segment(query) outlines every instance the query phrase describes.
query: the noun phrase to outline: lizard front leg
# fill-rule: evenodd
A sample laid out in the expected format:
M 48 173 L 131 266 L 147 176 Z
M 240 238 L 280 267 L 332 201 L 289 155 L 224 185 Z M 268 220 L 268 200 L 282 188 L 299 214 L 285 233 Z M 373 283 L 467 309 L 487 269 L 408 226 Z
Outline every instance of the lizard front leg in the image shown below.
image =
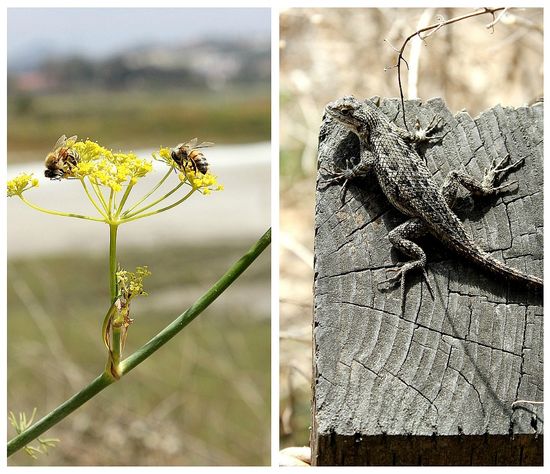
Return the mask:
M 389 232 L 388 237 L 394 247 L 413 259 L 413 260 L 400 264 L 397 268 L 389 270 L 395 273 L 393 276 L 380 283 L 380 285 L 388 284 L 390 287 L 395 283 L 400 282 L 402 311 L 404 306 L 405 290 L 405 278 L 407 273 L 413 270 L 421 269 L 429 290 L 431 294 L 433 294 L 428 278 L 426 270 L 426 255 L 422 248 L 410 239 L 415 239 L 427 234 L 428 230 L 420 218 L 412 218 Z
M 439 124 L 442 120 L 442 118 L 436 115 L 432 119 L 428 127 L 424 128 L 422 127 L 418 118 L 416 120 L 413 132 L 408 130 L 401 128 L 394 124 L 394 130 L 404 139 L 413 145 L 417 145 L 423 142 L 441 141 L 444 137 L 444 135 L 432 135 L 434 131 L 439 128 Z
M 319 169 L 327 174 L 322 176 L 327 186 L 344 180 L 340 193 L 342 202 L 344 202 L 347 189 L 350 181 L 356 178 L 366 176 L 370 171 L 375 158 L 374 154 L 361 145 L 359 162 L 354 164 L 354 157 L 346 159 L 346 168 L 337 168 L 333 167 L 330 169 L 324 166 Z

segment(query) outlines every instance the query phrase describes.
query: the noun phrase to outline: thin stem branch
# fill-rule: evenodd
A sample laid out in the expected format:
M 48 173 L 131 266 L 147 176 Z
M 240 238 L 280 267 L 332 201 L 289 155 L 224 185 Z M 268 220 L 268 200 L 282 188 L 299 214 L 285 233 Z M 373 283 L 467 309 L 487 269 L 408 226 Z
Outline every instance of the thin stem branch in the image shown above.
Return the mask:
M 172 166 L 163 177 L 155 187 L 154 187 L 130 208 L 126 212 L 127 215 L 143 202 L 157 190 L 166 180 L 170 175 L 174 168 L 173 166 Z
M 21 200 L 27 205 L 32 208 L 38 211 L 53 215 L 61 216 L 66 217 L 71 217 L 81 219 L 89 220 L 99 222 L 105 222 L 105 219 L 101 218 L 95 218 L 90 216 L 86 216 L 78 214 L 62 212 L 46 209 L 32 203 L 25 198 L 21 195 L 18 195 Z
M 138 211 L 124 213 L 122 216 L 125 219 L 129 217 L 137 216 L 137 215 L 154 206 L 160 202 L 164 200 L 170 196 L 186 183 L 183 181 L 177 185 L 170 191 L 150 204 L 142 208 L 137 210 Z
M 109 214 L 109 209 L 106 202 L 102 192 L 96 180 L 92 181 L 90 178 L 90 182 L 92 186 L 92 188 L 96 194 L 105 211 L 105 213 Z
M 117 211 L 115 217 L 118 218 L 125 204 L 134 185 L 133 183 L 129 183 L 127 187 L 123 196 L 118 206 Z
M 102 210 L 93 198 L 90 193 L 87 186 L 86 185 L 84 178 L 80 178 L 80 181 L 83 187 L 88 198 L 99 213 L 101 215 L 106 219 L 108 218 L 107 214 Z
M 114 217 L 114 201 L 115 193 L 113 189 L 113 188 L 110 189 L 108 205 L 109 207 L 109 214 L 108 214 L 110 219 Z
M 198 188 L 192 188 L 184 197 L 170 205 L 156 210 L 151 212 L 139 215 L 138 213 L 133 213 L 130 218 L 122 218 L 121 223 L 131 222 L 131 221 L 139 219 L 160 213 L 170 209 L 180 204 L 189 198 Z
M 235 281 L 271 243 L 271 228 L 250 248 L 247 253 L 236 262 L 229 269 L 216 283 L 185 312 L 143 346 L 127 358 L 121 362 L 122 375 L 128 373 L 171 339 L 199 315 Z M 106 387 L 116 380 L 106 372 L 104 372 L 87 386 L 26 430 L 10 440 L 7 445 L 7 456 L 9 457 L 59 422 L 85 403 Z
M 117 240 L 117 236 L 118 224 L 110 224 L 109 227 L 110 231 L 109 262 L 110 289 L 111 303 L 113 303 L 117 296 L 117 283 L 116 279 L 117 263 L 117 256 L 116 258 L 117 249 L 116 244 Z

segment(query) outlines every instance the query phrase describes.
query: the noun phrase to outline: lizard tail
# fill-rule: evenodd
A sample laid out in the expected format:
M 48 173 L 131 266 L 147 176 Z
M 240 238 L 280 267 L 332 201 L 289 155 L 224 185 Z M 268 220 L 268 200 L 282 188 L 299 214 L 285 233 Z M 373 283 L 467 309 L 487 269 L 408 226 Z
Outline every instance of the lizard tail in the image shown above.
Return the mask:
M 510 281 L 521 283 L 536 290 L 543 290 L 543 279 L 532 275 L 521 272 L 521 271 L 511 267 L 496 259 L 494 257 L 478 248 L 473 252 L 469 249 L 463 249 L 464 253 L 470 258 L 483 267 L 505 278 Z

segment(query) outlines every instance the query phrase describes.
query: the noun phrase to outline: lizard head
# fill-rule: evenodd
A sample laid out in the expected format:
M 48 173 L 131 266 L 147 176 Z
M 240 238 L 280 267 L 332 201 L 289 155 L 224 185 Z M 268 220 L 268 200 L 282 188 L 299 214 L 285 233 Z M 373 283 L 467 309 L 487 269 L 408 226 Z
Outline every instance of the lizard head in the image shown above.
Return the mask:
M 364 127 L 367 122 L 364 109 L 361 102 L 351 96 L 347 96 L 330 103 L 326 107 L 326 112 L 332 117 L 356 133 Z

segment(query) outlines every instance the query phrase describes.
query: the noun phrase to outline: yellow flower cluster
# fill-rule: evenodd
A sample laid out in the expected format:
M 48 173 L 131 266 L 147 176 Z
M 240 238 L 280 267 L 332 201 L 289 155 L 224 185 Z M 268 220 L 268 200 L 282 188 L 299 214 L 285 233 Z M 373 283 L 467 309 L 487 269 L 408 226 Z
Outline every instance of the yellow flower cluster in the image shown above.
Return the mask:
M 84 142 L 77 142 L 71 147 L 79 153 L 80 160 L 73 172 L 74 176 L 81 178 L 88 177 L 92 182 L 96 182 L 112 189 L 116 192 L 120 191 L 124 184 L 135 184 L 139 178 L 143 177 L 152 170 L 152 162 L 138 158 L 134 153 L 115 153 L 90 140 Z
M 34 187 L 38 187 L 39 183 L 38 179 L 31 174 L 22 173 L 18 176 L 12 180 L 8 181 L 7 186 L 7 196 L 10 197 L 16 195 L 21 195 L 25 191 Z
M 202 194 L 207 195 L 211 194 L 212 191 L 220 191 L 224 189 L 222 185 L 218 184 L 217 177 L 213 175 L 208 172 L 205 174 L 200 173 L 193 170 L 187 170 L 184 172 L 180 172 L 178 176 L 182 182 L 187 180 L 190 185 L 195 188 L 199 190 Z
M 139 295 L 148 295 L 143 289 L 143 279 L 151 274 L 147 266 L 142 267 L 136 267 L 136 272 L 131 272 L 124 270 L 120 270 L 116 272 L 117 282 L 119 290 L 119 294 L 126 300 L 128 301 L 133 297 Z
M 165 147 L 161 147 L 158 153 L 161 159 L 167 163 L 168 164 L 172 164 L 173 162 L 172 158 L 171 157 L 171 151 L 170 149 Z M 156 159 L 156 156 L 153 152 L 153 155 Z

